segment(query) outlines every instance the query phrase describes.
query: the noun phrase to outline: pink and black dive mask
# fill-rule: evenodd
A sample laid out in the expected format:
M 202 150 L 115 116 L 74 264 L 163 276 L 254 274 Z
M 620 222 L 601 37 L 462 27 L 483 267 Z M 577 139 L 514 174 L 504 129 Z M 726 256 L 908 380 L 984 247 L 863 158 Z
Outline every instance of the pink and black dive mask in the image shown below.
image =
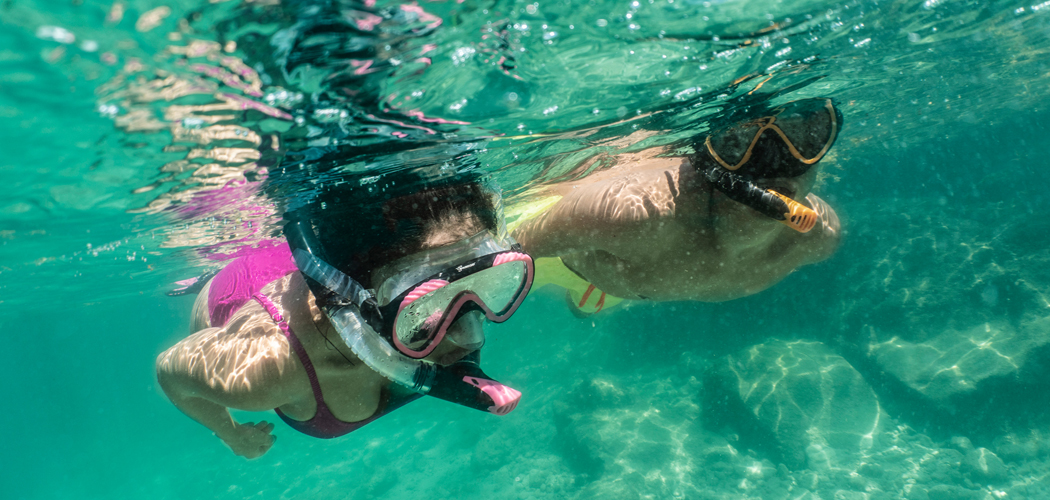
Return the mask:
M 403 354 L 415 359 L 420 359 L 430 354 L 444 338 L 455 321 L 468 312 L 477 311 L 483 313 L 487 319 L 497 323 L 505 322 L 519 307 L 532 285 L 534 274 L 533 259 L 519 248 L 487 255 L 457 264 L 427 278 L 412 286 L 383 306 L 374 305 L 372 314 L 363 314 L 372 328 L 391 343 Z M 480 343 L 449 337 L 452 342 L 462 347 L 480 347 Z
M 479 311 L 494 322 L 505 322 L 518 308 L 531 288 L 535 271 L 532 259 L 517 246 L 461 262 L 416 283 L 385 305 L 380 305 L 374 293 L 343 272 L 328 263 L 315 253 L 320 248 L 306 225 L 298 221 L 291 221 L 284 228 L 296 264 L 305 277 L 320 306 L 344 341 L 366 365 L 390 379 L 417 392 L 499 415 L 506 415 L 518 405 L 521 393 L 490 378 L 481 369 L 477 351 L 455 363 L 445 366 L 422 359 L 432 352 L 451 331 L 456 320 L 471 311 Z

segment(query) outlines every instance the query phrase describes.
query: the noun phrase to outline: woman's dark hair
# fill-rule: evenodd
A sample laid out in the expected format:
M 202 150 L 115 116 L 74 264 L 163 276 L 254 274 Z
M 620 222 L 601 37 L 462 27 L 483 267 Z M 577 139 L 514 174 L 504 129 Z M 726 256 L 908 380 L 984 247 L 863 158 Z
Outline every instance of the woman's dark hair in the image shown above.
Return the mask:
M 286 215 L 287 219 L 307 222 L 324 254 L 319 257 L 346 273 L 367 288 L 374 288 L 370 275 L 374 269 L 403 257 L 432 247 L 435 241 L 458 241 L 484 230 L 496 231 L 499 226 L 498 194 L 473 177 L 456 182 L 425 185 L 403 179 L 365 185 L 345 183 L 322 190 L 306 205 Z

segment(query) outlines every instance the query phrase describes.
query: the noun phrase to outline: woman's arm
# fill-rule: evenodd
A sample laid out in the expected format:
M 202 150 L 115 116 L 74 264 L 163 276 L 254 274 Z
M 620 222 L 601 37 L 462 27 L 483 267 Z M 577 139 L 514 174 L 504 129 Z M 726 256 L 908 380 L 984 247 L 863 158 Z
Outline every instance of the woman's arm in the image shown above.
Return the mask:
M 235 318 L 227 328 L 209 328 L 191 335 L 160 355 L 156 364 L 158 380 L 162 389 L 179 410 L 211 430 L 237 454 L 249 458 L 261 456 L 271 447 L 274 440 L 270 433 L 274 427 L 266 422 L 242 424 L 235 421 L 230 414 L 228 408 L 256 411 L 270 410 L 293 401 L 295 393 L 291 375 L 301 370 L 290 354 L 290 348 L 277 326 L 255 315 L 244 318 Z

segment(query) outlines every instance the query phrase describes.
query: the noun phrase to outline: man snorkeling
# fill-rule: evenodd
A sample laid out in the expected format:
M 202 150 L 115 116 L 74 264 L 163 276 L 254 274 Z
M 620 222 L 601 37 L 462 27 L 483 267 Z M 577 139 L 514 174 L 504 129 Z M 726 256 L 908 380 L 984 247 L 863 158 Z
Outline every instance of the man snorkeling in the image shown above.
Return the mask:
M 294 429 L 322 439 L 344 435 L 424 394 L 503 416 L 516 407 L 521 393 L 489 378 L 480 368 L 479 352 L 485 341 L 483 319 L 503 323 L 515 312 L 530 289 L 534 274 L 533 260 L 504 235 L 499 195 L 475 181 L 446 182 L 413 191 L 410 183 L 400 179 L 381 186 L 380 195 L 368 194 L 361 186 L 325 188 L 310 201 L 285 215 L 285 242 L 261 248 L 226 265 L 204 288 L 195 303 L 190 335 L 160 355 L 156 365 L 160 386 L 178 409 L 214 432 L 237 455 L 255 459 L 268 451 L 274 442 L 272 423 L 239 423 L 228 413 L 230 408 L 252 411 L 273 410 Z
M 765 116 L 717 129 L 694 145 L 695 154 L 687 156 L 658 156 L 659 150 L 622 158 L 616 166 L 576 182 L 548 187 L 559 199 L 546 210 L 514 227 L 512 234 L 537 261 L 537 287 L 552 283 L 565 288 L 575 313 L 586 314 L 608 309 L 624 299 L 724 301 L 754 294 L 772 286 L 800 266 L 826 260 L 837 248 L 841 235 L 838 217 L 828 204 L 811 192 L 817 177 L 816 165 L 834 143 L 842 122 L 841 115 L 828 99 L 811 99 L 784 104 Z

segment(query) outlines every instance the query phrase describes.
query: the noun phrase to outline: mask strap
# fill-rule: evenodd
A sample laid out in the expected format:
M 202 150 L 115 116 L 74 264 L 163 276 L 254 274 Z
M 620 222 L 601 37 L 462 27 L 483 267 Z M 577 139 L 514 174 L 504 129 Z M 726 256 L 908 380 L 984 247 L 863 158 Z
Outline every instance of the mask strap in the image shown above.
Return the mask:
M 328 290 L 348 300 L 355 305 L 361 313 L 370 324 L 378 325 L 382 318 L 377 302 L 373 294 L 354 279 L 327 263 L 316 255 L 313 246 L 301 227 L 302 221 L 292 221 L 285 224 L 284 231 L 291 248 L 295 264 L 304 275 Z M 318 297 L 324 294 L 317 290 L 313 290 Z
M 304 250 L 297 248 L 293 250 L 293 257 L 297 266 L 304 274 L 330 290 L 348 299 L 359 307 L 372 298 L 371 293 L 361 285 L 350 277 Z

